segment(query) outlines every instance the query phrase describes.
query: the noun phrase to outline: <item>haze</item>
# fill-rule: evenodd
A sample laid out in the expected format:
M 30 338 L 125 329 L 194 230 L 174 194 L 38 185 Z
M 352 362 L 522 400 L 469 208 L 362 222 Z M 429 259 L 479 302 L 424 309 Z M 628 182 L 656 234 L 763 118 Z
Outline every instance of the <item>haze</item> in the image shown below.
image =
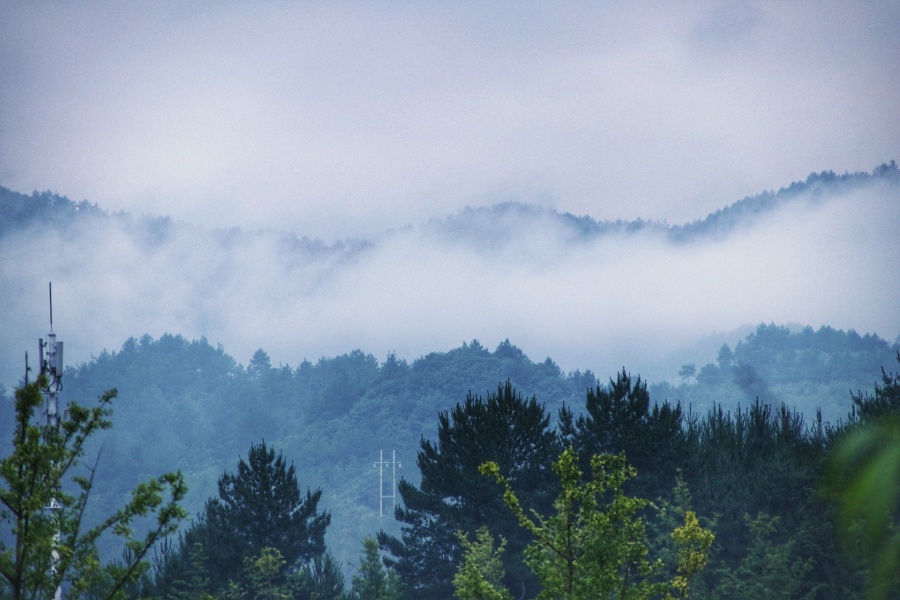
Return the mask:
M 897 157 L 900 143 L 900 3 L 866 2 L 553 2 L 498 3 L 266 2 L 193 3 L 177 2 L 0 2 L 0 184 L 23 192 L 49 189 L 114 210 L 165 215 L 202 225 L 286 228 L 330 241 L 449 214 L 461 208 L 511 200 L 535 202 L 600 219 L 654 218 L 677 222 L 698 218 L 736 199 L 826 170 L 866 170 Z
M 495 3 L 231 2 L 0 3 L 0 185 L 24 192 L 49 189 L 112 211 L 172 216 L 185 226 L 152 252 L 118 229 L 16 237 L 1 249 L 4 347 L 29 349 L 46 330 L 46 281 L 54 280 L 56 324 L 73 361 L 117 347 L 131 334 L 206 336 L 245 363 L 258 346 L 285 364 L 360 348 L 382 358 L 391 350 L 407 360 L 476 338 L 490 348 L 507 337 L 537 361 L 549 355 L 565 368 L 614 369 L 715 331 L 770 321 L 852 328 L 891 339 L 900 332 L 896 191 L 866 190 L 821 206 L 784 210 L 727 239 L 677 246 L 646 235 L 573 244 L 534 222 L 492 252 L 434 237 L 423 222 L 510 200 L 603 219 L 649 218 L 678 223 L 702 217 L 745 196 L 784 186 L 819 170 L 866 171 L 900 156 L 900 6 L 897 2 Z M 274 233 L 251 235 L 255 230 L 288 231 L 333 243 L 350 238 L 373 242 L 365 252 L 335 251 L 310 259 L 285 251 Z M 248 233 L 237 246 L 212 242 L 212 229 L 238 226 Z M 8 385 L 22 370 L 15 361 L 0 377 Z
M 900 247 L 894 242 L 900 218 L 900 184 L 880 182 L 836 194 L 802 194 L 783 207 L 749 219 L 725 235 L 704 235 L 679 243 L 654 230 L 590 236 L 564 226 L 554 212 L 521 208 L 490 211 L 464 229 L 448 219 L 388 232 L 368 242 L 330 246 L 274 232 L 217 231 L 170 223 L 152 228 L 135 219 L 88 218 L 59 232 L 36 226 L 0 239 L 0 278 L 7 292 L 0 303 L 4 329 L 19 348 L 47 332 L 46 280 L 54 281 L 54 322 L 70 361 L 80 362 L 103 349 L 116 350 L 129 335 L 176 333 L 221 344 L 244 365 L 257 348 L 264 348 L 276 363 L 293 365 L 359 348 L 383 360 L 390 351 L 409 361 L 432 351 L 446 351 L 474 338 L 492 348 L 507 337 L 536 361 L 549 356 L 565 370 L 587 369 L 606 375 L 624 366 L 646 375 L 674 378 L 677 372 L 660 372 L 658 366 L 667 355 L 706 336 L 764 322 L 834 327 L 878 334 L 892 341 L 900 330 L 900 317 L 894 305 L 900 291 Z M 7 355 L 6 383 L 21 375 L 21 354 Z

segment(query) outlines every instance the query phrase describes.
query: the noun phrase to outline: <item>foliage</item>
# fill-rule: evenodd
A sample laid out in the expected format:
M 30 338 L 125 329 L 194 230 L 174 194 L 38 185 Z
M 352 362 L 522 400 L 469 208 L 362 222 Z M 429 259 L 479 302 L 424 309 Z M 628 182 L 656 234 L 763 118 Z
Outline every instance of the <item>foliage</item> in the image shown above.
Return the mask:
M 690 536 L 704 532 L 710 533 L 717 529 L 717 519 L 706 517 L 701 521 L 693 510 L 693 498 L 682 471 L 678 469 L 676 476 L 676 482 L 670 498 L 661 496 L 653 504 L 654 510 L 647 515 L 648 544 L 651 552 L 663 562 L 665 577 L 672 579 L 674 588 L 681 589 L 684 583 L 689 582 L 693 596 L 702 595 L 708 586 L 709 569 L 705 568 L 710 562 L 713 552 L 712 543 L 706 545 L 705 533 L 694 539 Z
M 293 592 L 295 600 L 340 600 L 344 594 L 345 581 L 339 565 L 330 553 L 326 552 L 315 557 L 308 563 L 304 565 L 293 579 Z
M 755 518 L 746 513 L 744 517 L 752 537 L 747 554 L 737 569 L 725 573 L 719 586 L 716 591 L 716 598 L 742 600 L 789 600 L 794 599 L 813 600 L 824 584 L 813 584 L 807 580 L 812 568 L 812 559 L 798 557 L 796 540 L 792 539 L 784 543 L 778 543 L 775 538 L 780 519 L 760 512 Z
M 900 371 L 896 374 L 888 374 L 882 366 L 882 385 L 875 384 L 874 394 L 851 394 L 854 406 L 854 411 L 863 421 L 881 417 L 889 417 L 900 413 Z M 897 351 L 897 361 L 900 362 L 900 351 Z
M 265 547 L 257 558 L 245 558 L 245 570 L 252 596 L 256 600 L 287 600 L 291 597 L 284 586 L 285 576 L 284 572 L 285 560 L 277 548 Z
M 219 497 L 210 500 L 206 507 L 206 526 L 212 537 L 219 536 L 229 544 L 229 552 L 237 552 L 244 558 L 258 554 L 265 548 L 276 548 L 290 566 L 299 560 L 305 562 L 324 552 L 324 532 L 331 520 L 328 512 L 319 514 L 317 510 L 321 489 L 302 495 L 297 479 L 294 464 L 287 465 L 285 458 L 263 443 L 251 445 L 246 461 L 239 459 L 237 474 L 225 473 L 219 480 Z M 207 550 L 215 563 L 220 558 L 219 567 L 232 574 L 236 565 L 228 562 L 228 555 L 216 554 L 208 545 Z
M 47 380 L 42 376 L 38 381 L 26 384 L 15 392 L 15 427 L 12 453 L 0 461 L 0 521 L 2 525 L 0 540 L 11 540 L 11 545 L 0 541 L 0 591 L 14 599 L 51 597 L 57 587 L 67 580 L 73 597 L 90 592 L 109 598 L 117 597 L 122 587 L 137 580 L 150 566 L 144 559 L 149 549 L 160 539 L 174 530 L 186 514 L 179 505 L 187 491 L 180 473 L 168 473 L 141 483 L 134 489 L 126 505 L 96 525 L 85 529 L 83 517 L 94 482 L 96 466 L 85 474 L 76 474 L 88 437 L 110 427 L 111 404 L 117 393 L 113 389 L 100 396 L 98 406 L 89 409 L 72 402 L 58 427 L 37 424 L 37 414 L 44 401 L 41 391 Z M 101 565 L 96 547 L 97 539 L 106 532 L 121 538 L 126 550 L 124 561 Z M 134 520 L 156 513 L 156 524 L 142 537 L 134 536 Z
M 824 584 L 818 599 L 851 598 L 862 588 L 864 570 L 836 548 L 832 521 L 837 505 L 819 492 L 826 455 L 848 427 L 846 422 L 829 425 L 826 419 L 847 415 L 850 403 L 846 389 L 869 389 L 898 347 L 873 336 L 824 328 L 797 331 L 774 325 L 762 325 L 717 361 L 718 340 L 704 369 L 721 380 L 713 386 L 697 373 L 680 386 L 640 385 L 629 375 L 633 406 L 640 409 L 636 389 L 645 387 L 649 395 L 644 416 L 634 420 L 629 410 L 594 416 L 587 409 L 585 390 L 600 399 L 594 375 L 588 371 L 563 375 L 551 360 L 535 363 L 507 341 L 491 351 L 474 340 L 448 352 L 431 353 L 407 364 L 391 354 L 382 365 L 360 351 L 299 366 L 274 365 L 261 350 L 246 368 L 205 340 L 188 341 L 178 336 L 140 337 L 67 373 L 69 394 L 91 397 L 117 382 L 129 402 L 116 410 L 114 429 L 104 435 L 103 477 L 114 485 L 108 493 L 93 495 L 83 522 L 99 522 L 136 483 L 140 475 L 179 465 L 195 493 L 187 502 L 191 512 L 201 512 L 186 549 L 172 552 L 179 567 L 164 569 L 169 593 L 192 580 L 187 559 L 205 521 L 203 499 L 215 494 L 222 463 L 247 450 L 246 440 L 265 438 L 306 464 L 330 464 L 330 468 L 309 470 L 309 487 L 330 489 L 368 477 L 379 448 L 394 448 L 407 469 L 423 438 L 437 441 L 441 422 L 433 416 L 473 389 L 488 389 L 509 376 L 511 385 L 537 395 L 551 416 L 564 403 L 572 412 L 573 430 L 584 438 L 566 437 L 582 454 L 581 469 L 588 473 L 590 450 L 626 451 L 639 476 L 625 483 L 627 493 L 666 503 L 679 469 L 694 495 L 693 506 L 698 514 L 718 517 L 709 567 L 692 581 L 692 594 L 713 593 L 726 575 L 738 571 L 755 539 L 743 515 L 761 513 L 778 518 L 779 527 L 768 540 L 773 547 L 792 542 L 794 557 L 813 560 L 806 582 Z M 427 560 L 420 561 L 424 582 L 445 581 L 444 598 L 450 594 L 451 568 L 464 554 L 454 530 L 472 533 L 485 522 L 508 540 L 503 559 L 507 582 L 536 581 L 522 564 L 521 553 L 530 540 L 504 509 L 495 486 L 494 508 L 470 520 L 460 504 L 461 527 L 447 520 L 421 521 L 423 553 L 411 548 L 412 561 L 431 556 L 444 568 L 440 578 L 425 570 Z M 348 494 L 320 499 L 345 517 L 333 523 L 331 552 L 343 562 L 357 559 L 361 537 L 370 533 L 362 519 L 372 510 L 372 485 L 355 485 Z M 683 513 L 663 527 L 651 511 L 644 513 L 653 555 L 676 560 L 669 533 L 683 522 Z M 543 497 L 543 514 L 549 514 L 557 483 L 546 472 L 537 484 L 516 490 L 525 506 L 540 506 L 529 494 Z M 855 393 L 852 428 L 869 421 L 873 400 L 886 401 L 879 386 L 874 395 Z M 581 417 L 599 422 L 598 433 L 611 432 L 625 443 L 602 447 L 603 438 L 575 426 Z M 653 423 L 653 411 L 666 397 L 673 412 L 681 402 L 681 421 Z M 340 410 L 318 410 L 340 388 L 342 377 L 349 381 Z M 383 528 L 400 539 L 407 521 L 386 522 Z M 0 437 L 11 441 L 12 421 L 0 419 Z M 608 393 L 622 377 L 617 374 L 599 391 Z M 821 401 L 827 405 L 820 420 L 811 408 Z M 116 553 L 101 540 L 101 557 Z M 164 429 L 167 444 L 152 443 Z M 419 489 L 418 472 L 406 482 Z M 446 496 L 451 515 L 457 496 Z M 11 393 L 0 401 L 13 405 Z M 218 579 L 211 570 L 202 576 Z
M 193 543 L 186 559 L 184 578 L 179 578 L 174 582 L 171 597 L 175 600 L 184 600 L 201 599 L 205 597 L 211 597 L 206 591 L 211 587 L 206 564 L 208 559 L 201 543 Z
M 453 579 L 455 596 L 463 600 L 512 600 L 512 596 L 507 589 L 503 588 L 501 582 L 504 576 L 504 571 L 501 559 L 506 543 L 502 537 L 498 546 L 494 549 L 494 540 L 486 526 L 482 526 L 475 533 L 475 540 L 470 542 L 464 532 L 456 532 L 464 551 L 464 557 Z
M 846 415 L 847 389 L 868 389 L 879 375 L 881 366 L 892 359 L 900 346 L 892 344 L 872 334 L 858 334 L 855 330 L 841 331 L 825 325 L 814 331 L 810 326 L 796 331 L 776 324 L 761 324 L 731 350 L 726 344 L 721 347 L 715 361 L 696 365 L 697 371 L 692 384 L 687 370 L 679 371 L 682 381 L 677 387 L 662 381 L 649 387 L 653 398 L 678 398 L 683 405 L 704 412 L 719 405 L 732 409 L 739 403 L 747 404 L 759 400 L 767 404 L 789 403 L 809 420 L 813 418 L 819 408 L 827 421 L 835 422 Z
M 636 473 L 627 463 L 624 454 L 593 456 L 591 462 L 593 479 L 583 482 L 576 452 L 570 446 L 555 463 L 554 471 L 561 480 L 562 491 L 554 503 L 555 515 L 544 517 L 534 510 L 527 514 L 507 479 L 501 474 L 496 463 L 488 462 L 481 466 L 481 472 L 494 478 L 504 489 L 504 501 L 519 523 L 536 538 L 526 551 L 526 562 L 539 578 L 542 589 L 537 599 L 587 600 L 597 598 L 647 598 L 667 594 L 671 597 L 686 597 L 690 578 L 703 567 L 713 538 L 712 533 L 702 528 L 693 513 L 687 513 L 684 526 L 673 533 L 673 539 L 680 545 L 678 575 L 671 583 L 657 579 L 663 568 L 662 562 L 650 560 L 646 540 L 646 527 L 638 513 L 649 505 L 649 501 L 627 496 L 623 490 L 624 483 Z
M 348 600 L 400 600 L 400 581 L 392 570 L 385 570 L 378 548 L 378 542 L 370 536 L 363 539 L 363 551 L 357 566 L 358 574 L 351 579 L 351 590 L 348 596 Z
M 153 595 L 168 596 L 171 590 L 178 594 L 184 587 L 184 581 L 197 580 L 189 571 L 202 569 L 201 579 L 208 577 L 205 592 L 215 592 L 221 590 L 233 596 L 248 593 L 262 585 L 260 577 L 272 577 L 273 564 L 279 564 L 279 577 L 288 570 L 302 567 L 321 557 L 325 551 L 324 534 L 330 520 L 330 513 L 317 511 L 321 491 L 301 493 L 293 463 L 289 466 L 284 457 L 263 443 L 251 445 L 246 461 L 239 459 L 237 474 L 225 472 L 219 480 L 219 496 L 208 500 L 204 511 L 190 529 L 184 533 L 177 548 L 167 548 L 161 559 L 154 583 Z
M 553 489 L 546 484 L 551 462 L 557 447 L 556 435 L 549 427 L 549 418 L 534 397 L 527 401 L 507 382 L 484 399 L 469 393 L 464 404 L 457 404 L 453 410 L 439 414 L 438 444 L 422 439 L 417 463 L 423 477 L 418 488 L 403 478 L 398 487 L 405 506 L 396 508 L 395 517 L 404 524 L 401 540 L 381 531 L 378 538 L 380 546 L 391 554 L 388 564 L 396 569 L 410 598 L 445 598 L 451 595 L 453 575 L 462 558 L 462 547 L 454 532 L 469 533 L 488 523 L 507 539 L 510 551 L 505 562 L 508 587 L 533 589 L 535 580 L 521 569 L 520 554 L 530 540 L 527 534 L 516 527 L 514 519 L 503 506 L 500 489 L 495 483 L 478 476 L 478 467 L 485 461 L 493 459 L 514 488 L 539 507 L 548 507 Z
M 586 414 L 575 419 L 572 411 L 566 407 L 560 411 L 560 430 L 565 440 L 576 448 L 577 452 L 586 459 L 597 454 L 624 452 L 642 477 L 632 487 L 646 497 L 648 489 L 660 485 L 660 478 L 670 478 L 674 473 L 676 464 L 684 460 L 687 441 L 682 426 L 682 413 L 680 405 L 665 402 L 651 406 L 647 385 L 638 376 L 635 380 L 624 369 L 607 385 L 588 390 L 585 404 Z M 669 481 L 664 481 L 663 488 L 670 487 Z M 585 462 L 581 467 L 589 468 Z
M 871 570 L 869 592 L 871 598 L 884 599 L 892 588 L 896 590 L 900 584 L 900 524 L 897 517 L 900 512 L 900 373 L 890 375 L 885 372 L 883 376 L 883 386 L 876 386 L 873 396 L 854 396 L 854 402 L 863 422 L 839 441 L 831 456 L 829 484 L 839 497 L 838 530 L 846 540 L 858 540 L 860 549 Z
M 684 514 L 684 524 L 674 529 L 671 534 L 672 539 L 677 549 L 676 557 L 677 573 L 671 584 L 675 598 L 687 598 L 689 586 L 692 580 L 707 566 L 710 548 L 714 540 L 713 532 L 701 526 L 695 513 L 689 511 Z
M 240 582 L 232 579 L 219 594 L 220 600 L 290 600 L 294 597 L 291 583 L 285 570 L 285 560 L 277 549 L 270 547 L 265 547 L 257 557 L 245 557 Z M 215 598 L 205 592 L 197 594 L 196 598 Z

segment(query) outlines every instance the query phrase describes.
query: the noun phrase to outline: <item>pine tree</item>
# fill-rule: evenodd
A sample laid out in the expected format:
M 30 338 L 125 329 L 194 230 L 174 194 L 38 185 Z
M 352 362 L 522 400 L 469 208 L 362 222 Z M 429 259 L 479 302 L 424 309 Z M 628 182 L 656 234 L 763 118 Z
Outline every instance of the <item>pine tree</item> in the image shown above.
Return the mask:
M 251 446 L 246 461 L 239 459 L 237 474 L 225 473 L 218 481 L 219 497 L 208 500 L 200 523 L 190 535 L 201 543 L 209 558 L 212 583 L 214 590 L 236 576 L 247 558 L 259 557 L 265 548 L 275 548 L 289 567 L 305 563 L 325 553 L 324 535 L 331 518 L 327 512 L 319 513 L 317 509 L 322 490 L 301 494 L 294 465 L 287 465 L 284 457 L 263 443 Z
M 400 599 L 399 581 L 394 572 L 385 569 L 378 549 L 377 541 L 373 538 L 368 537 L 363 540 L 363 551 L 357 566 L 358 574 L 352 578 L 352 585 L 349 597 L 352 600 L 396 600 Z
M 345 581 L 339 564 L 328 551 L 318 556 L 302 567 L 298 573 L 292 577 L 293 590 L 292 597 L 296 600 L 341 600 L 344 596 Z
M 630 483 L 630 491 L 643 497 L 655 497 L 674 486 L 675 467 L 684 460 L 687 450 L 687 439 L 682 424 L 682 411 L 680 406 L 667 403 L 651 405 L 647 385 L 639 376 L 635 379 L 623 369 L 614 382 L 611 378 L 608 386 L 598 385 L 587 393 L 585 414 L 576 419 L 571 409 L 563 408 L 560 412 L 560 432 L 567 443 L 573 445 L 582 459 L 581 469 L 589 470 L 588 458 L 597 454 L 624 452 L 638 473 L 638 478 Z
M 509 542 L 505 556 L 506 583 L 518 596 L 523 591 L 529 595 L 536 589 L 536 580 L 521 564 L 521 554 L 531 539 L 529 534 L 519 529 L 514 519 L 503 505 L 501 489 L 496 483 L 478 474 L 478 466 L 487 461 L 495 461 L 512 486 L 535 506 L 549 508 L 555 492 L 549 470 L 558 447 L 556 436 L 549 426 L 549 417 L 534 397 L 526 401 L 508 381 L 484 399 L 469 393 L 464 403 L 439 415 L 438 443 L 422 439 L 417 461 L 422 477 L 418 487 L 403 478 L 398 487 L 404 506 L 395 508 L 395 517 L 404 524 L 401 539 L 379 532 L 379 545 L 390 554 L 386 562 L 395 569 L 403 584 L 406 597 L 418 599 L 447 598 L 453 594 L 452 579 L 464 553 L 456 533 L 472 534 L 480 526 L 487 525 Z

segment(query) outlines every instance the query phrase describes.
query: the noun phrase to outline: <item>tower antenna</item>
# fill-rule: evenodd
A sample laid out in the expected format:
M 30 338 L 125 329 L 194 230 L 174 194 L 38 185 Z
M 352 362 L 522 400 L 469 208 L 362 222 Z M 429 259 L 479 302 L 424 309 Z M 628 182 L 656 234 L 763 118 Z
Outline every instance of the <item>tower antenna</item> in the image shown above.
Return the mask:
M 50 331 L 47 336 L 47 342 L 39 338 L 39 366 L 40 374 L 44 376 L 42 391 L 47 399 L 46 412 L 47 426 L 59 430 L 61 426 L 60 414 L 58 404 L 58 393 L 62 390 L 63 360 L 63 341 L 57 341 L 52 325 L 52 282 L 48 284 L 50 304 Z M 50 567 L 52 575 L 56 577 L 61 559 L 58 547 L 62 533 L 57 527 L 51 552 L 51 562 Z M 50 500 L 49 504 L 46 508 L 52 513 L 58 512 L 62 506 L 56 493 Z M 53 598 L 57 600 L 61 600 L 62 594 L 61 585 L 57 585 Z M 26 381 L 28 367 L 26 353 Z

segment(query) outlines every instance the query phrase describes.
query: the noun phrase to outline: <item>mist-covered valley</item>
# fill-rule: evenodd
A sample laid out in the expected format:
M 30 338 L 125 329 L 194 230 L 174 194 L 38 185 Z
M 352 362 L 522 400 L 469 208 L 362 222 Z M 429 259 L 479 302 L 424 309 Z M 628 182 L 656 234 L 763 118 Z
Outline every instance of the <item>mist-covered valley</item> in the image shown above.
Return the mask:
M 55 327 L 67 340 L 67 361 L 83 363 L 103 350 L 116 350 L 127 337 L 170 333 L 220 344 L 242 363 L 263 347 L 276 364 L 292 364 L 360 349 L 383 359 L 389 352 L 409 361 L 430 352 L 448 350 L 475 338 L 491 348 L 509 338 L 531 357 L 550 357 L 564 370 L 616 371 L 624 365 L 654 380 L 676 380 L 679 364 L 706 358 L 678 352 L 712 335 L 734 343 L 759 323 L 850 329 L 892 340 L 900 333 L 900 315 L 892 304 L 900 291 L 900 246 L 894 241 L 900 213 L 897 167 L 892 163 L 867 174 L 815 174 L 806 180 L 735 202 L 701 220 L 678 225 L 649 220 L 608 222 L 514 202 L 474 208 L 423 223 L 403 224 L 367 239 L 320 240 L 292 231 L 213 229 L 160 216 L 108 213 L 98 206 L 46 193 L 27 197 L 4 189 L 0 252 L 2 334 L 7 345 L 29 349 L 49 326 L 47 282 L 53 281 Z M 4 357 L 0 378 L 8 387 L 20 379 L 24 365 L 20 353 Z
M 402 224 L 366 239 L 319 240 L 292 231 L 209 228 L 160 216 L 111 213 L 96 205 L 47 192 L 25 195 L 0 187 L 0 276 L 4 345 L 4 411 L 12 411 L 11 389 L 21 382 L 25 355 L 50 326 L 46 282 L 53 282 L 53 328 L 66 344 L 65 400 L 88 401 L 113 386 L 119 390 L 112 431 L 98 438 L 88 453 L 102 456 L 89 520 L 114 510 L 119 499 L 147 474 L 180 468 L 191 490 L 184 505 L 199 519 L 219 477 L 263 439 L 298 464 L 302 485 L 324 490 L 320 507 L 333 517 L 325 542 L 351 580 L 362 539 L 378 532 L 400 536 L 400 523 L 378 513 L 380 482 L 372 465 L 385 451 L 398 453 L 403 479 L 418 484 L 415 456 L 438 432 L 438 417 L 472 393 L 484 398 L 505 381 L 540 403 L 555 426 L 563 408 L 583 411 L 585 392 L 623 377 L 642 377 L 653 403 L 678 406 L 696 424 L 720 406 L 730 415 L 785 406 L 809 432 L 853 417 L 852 392 L 872 389 L 900 352 L 900 316 L 891 304 L 898 291 L 900 250 L 893 238 L 900 218 L 900 174 L 893 161 L 869 172 L 839 175 L 829 172 L 734 202 L 698 221 L 676 225 L 654 220 L 600 221 L 514 201 L 474 208 L 422 223 Z M 7 444 L 12 423 L 4 420 L 0 435 Z M 106 558 L 115 557 L 113 546 L 102 546 Z M 700 504 L 715 500 L 700 493 Z
M 0 445 L 0 598 L 51 597 L 59 576 L 65 598 L 145 600 L 411 600 L 635 597 L 749 600 L 868 600 L 893 597 L 900 588 L 900 493 L 886 482 L 900 480 L 900 248 L 899 2 L 889 0 L 800 3 L 712 0 L 695 3 L 473 2 L 7 2 L 0 0 Z M 151 515 L 132 522 L 130 514 L 166 496 L 187 515 L 175 532 Z M 95 417 L 84 456 L 60 447 L 66 438 Z M 61 381 L 48 341 L 50 329 L 65 347 Z M 61 426 L 55 428 L 50 389 L 60 385 Z M 102 522 L 111 527 L 94 545 L 86 528 Z M 86 482 L 91 489 L 85 513 L 73 495 Z M 156 517 L 179 518 L 178 507 L 157 505 Z M 64 483 L 55 480 L 60 465 L 71 464 Z M 103 423 L 110 388 L 119 390 Z

